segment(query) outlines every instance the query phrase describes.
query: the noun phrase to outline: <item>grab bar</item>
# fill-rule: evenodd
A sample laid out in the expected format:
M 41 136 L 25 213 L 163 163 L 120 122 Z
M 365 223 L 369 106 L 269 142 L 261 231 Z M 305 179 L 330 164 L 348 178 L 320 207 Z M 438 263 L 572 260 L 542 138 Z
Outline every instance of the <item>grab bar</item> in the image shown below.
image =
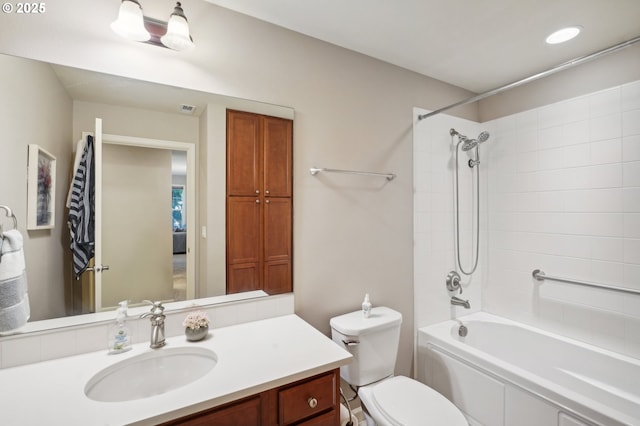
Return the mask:
M 533 278 L 539 281 L 550 280 L 573 284 L 581 285 L 586 286 L 597 288 L 605 289 L 622 292 L 633 294 L 640 295 L 640 290 L 623 287 L 614 286 L 597 283 L 586 281 L 581 281 L 565 278 L 548 275 L 539 269 L 535 269 L 532 273 Z
M 389 181 L 393 180 L 397 176 L 392 173 L 382 173 L 361 171 L 347 170 L 336 169 L 326 168 L 310 168 L 309 170 L 311 175 L 315 176 L 317 173 L 322 172 L 340 173 L 361 175 L 374 176 L 380 176 L 385 177 Z

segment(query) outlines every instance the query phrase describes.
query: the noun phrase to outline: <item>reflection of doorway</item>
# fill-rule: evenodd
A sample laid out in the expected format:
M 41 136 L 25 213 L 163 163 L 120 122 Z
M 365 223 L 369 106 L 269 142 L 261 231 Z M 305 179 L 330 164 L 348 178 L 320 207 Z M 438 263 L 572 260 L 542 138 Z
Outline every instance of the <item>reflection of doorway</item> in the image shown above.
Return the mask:
M 186 235 L 187 225 L 186 204 L 185 175 L 182 171 L 181 163 L 186 160 L 186 155 L 182 152 L 173 151 L 172 156 L 172 178 L 171 201 L 171 212 L 173 239 L 173 297 L 175 301 L 182 301 L 186 300 L 187 279 L 186 268 Z
M 129 300 L 132 305 L 140 304 L 144 299 L 169 301 L 174 300 L 176 296 L 173 279 L 176 266 L 184 282 L 180 294 L 182 300 L 195 297 L 194 253 L 189 249 L 193 241 L 192 232 L 186 228 L 186 222 L 195 223 L 191 212 L 196 210 L 186 207 L 193 204 L 194 166 L 195 161 L 194 144 L 111 135 L 104 134 L 100 159 L 96 154 L 96 163 L 101 162 L 102 201 L 96 205 L 101 205 L 102 211 L 96 211 L 96 227 L 101 223 L 100 251 L 96 247 L 96 263 L 109 265 L 109 269 L 96 272 L 96 311 L 111 309 L 121 300 Z M 173 186 L 172 150 L 186 152 L 187 164 L 182 180 L 184 187 L 183 212 L 190 220 L 184 220 L 184 247 L 180 262 L 173 262 L 173 241 L 171 219 L 172 201 L 169 195 Z M 99 191 L 96 184 L 96 198 Z

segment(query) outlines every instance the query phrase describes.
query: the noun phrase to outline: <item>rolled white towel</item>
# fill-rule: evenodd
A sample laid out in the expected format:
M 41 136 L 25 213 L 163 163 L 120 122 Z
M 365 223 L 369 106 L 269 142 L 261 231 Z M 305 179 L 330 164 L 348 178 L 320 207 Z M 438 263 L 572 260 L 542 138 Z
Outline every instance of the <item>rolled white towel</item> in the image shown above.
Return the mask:
M 25 298 L 23 301 L 16 305 L 6 308 L 0 309 L 0 334 L 8 332 L 12 332 L 24 326 L 27 322 L 30 316 L 30 307 L 28 298 Z
M 0 282 L 18 277 L 22 274 L 25 269 L 25 263 L 23 249 L 23 235 L 16 229 L 7 231 L 0 235 Z
M 19 231 L 14 229 L 3 233 L 0 238 L 0 333 L 15 330 L 25 325 L 30 316 L 30 308 L 28 294 L 23 247 L 23 238 Z

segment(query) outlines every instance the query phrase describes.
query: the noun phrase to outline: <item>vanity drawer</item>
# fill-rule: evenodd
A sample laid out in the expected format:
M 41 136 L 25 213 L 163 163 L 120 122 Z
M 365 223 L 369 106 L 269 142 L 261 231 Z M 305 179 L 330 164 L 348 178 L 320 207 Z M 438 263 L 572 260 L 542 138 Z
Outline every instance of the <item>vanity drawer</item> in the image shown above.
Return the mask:
M 337 375 L 334 370 L 333 372 L 319 376 L 307 381 L 279 390 L 278 395 L 279 417 L 279 423 L 282 425 L 288 425 L 304 419 L 336 408 L 337 404 Z

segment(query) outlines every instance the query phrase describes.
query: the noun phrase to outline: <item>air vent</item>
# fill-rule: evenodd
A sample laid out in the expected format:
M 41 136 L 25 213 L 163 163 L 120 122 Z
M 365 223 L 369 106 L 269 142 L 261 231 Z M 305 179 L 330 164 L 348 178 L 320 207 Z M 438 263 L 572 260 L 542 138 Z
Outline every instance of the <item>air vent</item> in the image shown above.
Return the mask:
M 183 103 L 180 107 L 180 112 L 186 114 L 192 114 L 195 112 L 196 108 L 196 106 L 184 104 Z

